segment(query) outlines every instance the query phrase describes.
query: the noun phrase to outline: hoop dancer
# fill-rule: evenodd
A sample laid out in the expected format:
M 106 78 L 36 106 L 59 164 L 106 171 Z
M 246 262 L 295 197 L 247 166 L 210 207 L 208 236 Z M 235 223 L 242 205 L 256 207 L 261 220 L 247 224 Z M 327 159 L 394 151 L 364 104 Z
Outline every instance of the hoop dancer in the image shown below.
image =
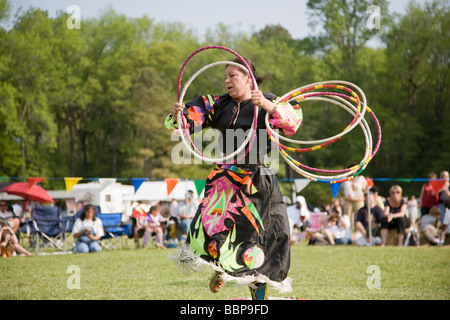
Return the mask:
M 188 268 L 194 269 L 197 264 L 207 264 L 213 267 L 215 272 L 210 281 L 210 290 L 217 293 L 226 281 L 232 281 L 248 285 L 253 299 L 258 300 L 267 299 L 267 284 L 272 285 L 281 292 L 291 291 L 288 275 L 290 264 L 290 251 L 289 224 L 285 206 L 278 182 L 271 168 L 264 162 L 264 158 L 270 151 L 271 144 L 266 129 L 265 117 L 268 112 L 271 116 L 270 125 L 282 129 L 286 135 L 293 135 L 300 125 L 302 116 L 296 102 L 273 103 L 277 96 L 269 93 L 262 93 L 255 84 L 260 84 L 263 79 L 257 77 L 254 65 L 250 60 L 237 57 L 225 67 L 225 85 L 228 92 L 220 96 L 210 95 L 199 97 L 185 104 L 179 102 L 173 105 L 171 113 L 166 119 L 165 124 L 170 131 L 184 128 L 177 123 L 177 113 L 182 113 L 189 134 L 207 128 L 214 128 L 220 131 L 222 138 L 221 150 L 226 154 L 231 150 L 236 150 L 239 139 L 239 132 L 248 132 L 256 121 L 256 143 L 247 143 L 245 157 L 234 157 L 233 161 L 218 164 L 211 172 L 206 180 L 205 195 L 190 226 L 185 248 L 177 259 L 180 264 L 186 264 Z M 261 107 L 255 117 L 254 105 Z M 240 68 L 235 63 L 251 67 Z M 251 74 L 245 73 L 250 69 Z

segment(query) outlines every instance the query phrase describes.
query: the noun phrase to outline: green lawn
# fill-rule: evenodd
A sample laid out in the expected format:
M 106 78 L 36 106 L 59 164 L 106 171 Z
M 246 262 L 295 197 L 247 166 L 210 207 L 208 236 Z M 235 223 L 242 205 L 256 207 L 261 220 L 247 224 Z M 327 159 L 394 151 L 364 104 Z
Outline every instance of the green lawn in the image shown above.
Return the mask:
M 208 287 L 208 279 L 213 271 L 206 269 L 200 273 L 187 275 L 181 274 L 175 265 L 167 256 L 177 254 L 177 249 L 158 250 L 153 249 L 137 249 L 105 251 L 95 254 L 82 254 L 48 255 L 29 257 L 0 258 L 0 272 L 2 280 L 2 288 L 0 292 L 0 300 L 69 299 L 85 300 L 98 299 L 174 299 L 181 300 L 249 298 L 248 288 L 228 282 L 218 294 L 211 294 Z M 327 299 L 338 300 L 371 299 L 383 300 L 398 299 L 450 299 L 450 247 L 372 247 L 323 247 L 298 244 L 292 248 L 290 276 L 293 280 L 293 292 L 286 296 L 320 300 Z M 367 284 L 368 278 L 376 275 L 366 271 L 369 266 L 378 266 L 380 289 L 369 289 Z M 72 267 L 79 268 L 79 289 L 72 289 L 74 274 L 70 271 Z M 281 296 L 276 291 L 269 289 L 269 296 Z

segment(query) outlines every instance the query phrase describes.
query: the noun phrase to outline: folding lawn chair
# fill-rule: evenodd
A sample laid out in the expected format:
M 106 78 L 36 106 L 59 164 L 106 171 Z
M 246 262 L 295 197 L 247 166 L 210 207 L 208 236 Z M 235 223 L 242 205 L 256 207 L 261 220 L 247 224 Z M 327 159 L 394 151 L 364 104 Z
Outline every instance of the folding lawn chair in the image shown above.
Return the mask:
M 20 231 L 20 236 L 19 241 L 23 247 L 27 247 L 24 245 L 25 239 L 28 239 L 28 249 L 31 249 L 35 247 L 34 243 L 36 231 L 30 218 L 25 218 L 25 222 L 21 224 L 19 229 Z
M 72 233 L 72 231 L 75 221 L 78 217 L 77 215 L 74 215 L 70 216 L 65 216 L 61 217 L 61 222 L 62 230 L 63 228 L 65 234 L 64 236 L 65 242 L 64 240 L 65 249 L 66 251 L 67 247 L 72 248 L 74 244 L 74 242 L 73 237 L 72 237 L 68 235 Z
M 60 220 L 60 207 L 37 207 L 32 209 L 31 229 L 30 233 L 35 235 L 35 248 L 37 255 L 42 248 L 42 251 L 48 247 L 52 247 L 60 250 L 66 252 L 64 245 L 65 233 Z M 42 244 L 40 243 L 42 239 Z
M 122 248 L 126 245 L 126 241 L 128 237 L 122 237 L 129 235 L 129 228 L 123 226 L 121 222 L 122 218 L 122 213 L 107 213 L 103 214 L 98 212 L 96 217 L 101 219 L 105 233 L 105 234 L 100 240 L 100 244 L 108 250 L 113 249 L 117 249 L 117 246 L 113 243 L 117 243 L 117 240 L 122 239 Z

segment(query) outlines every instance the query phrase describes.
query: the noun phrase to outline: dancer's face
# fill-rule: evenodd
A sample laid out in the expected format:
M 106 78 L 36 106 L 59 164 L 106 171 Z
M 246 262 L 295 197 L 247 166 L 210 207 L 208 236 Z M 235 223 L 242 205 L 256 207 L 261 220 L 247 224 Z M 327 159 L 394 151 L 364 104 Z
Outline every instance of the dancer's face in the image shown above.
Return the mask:
M 231 97 L 239 102 L 250 99 L 251 97 L 251 77 L 243 72 L 239 67 L 233 66 L 228 66 L 225 71 L 225 83 L 227 90 Z

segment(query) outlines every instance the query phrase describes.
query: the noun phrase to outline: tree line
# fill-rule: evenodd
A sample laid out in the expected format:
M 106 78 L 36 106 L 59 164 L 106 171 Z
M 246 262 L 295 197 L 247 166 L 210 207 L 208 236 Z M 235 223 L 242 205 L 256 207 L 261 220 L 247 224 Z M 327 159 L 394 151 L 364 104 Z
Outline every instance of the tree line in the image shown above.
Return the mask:
M 311 27 L 321 30 L 313 36 L 295 40 L 281 25 L 269 25 L 254 33 L 234 32 L 232 26 L 219 24 L 200 41 L 194 29 L 177 22 L 158 22 L 145 15 L 139 18 L 131 18 L 108 8 L 96 18 L 82 20 L 81 29 L 67 28 L 68 13 L 62 11 L 50 18 L 48 12 L 33 8 L 16 12 L 10 29 L 0 27 L 0 176 L 7 177 L 41 176 L 46 177 L 78 176 L 83 177 L 144 177 L 152 179 L 171 177 L 204 179 L 211 168 L 206 165 L 172 165 L 171 154 L 175 145 L 164 125 L 164 120 L 177 96 L 178 73 L 186 57 L 200 47 L 211 44 L 226 46 L 251 59 L 256 65 L 258 74 L 268 78 L 260 89 L 280 95 L 308 83 L 336 79 L 350 81 L 362 88 L 382 127 L 383 139 L 379 152 L 363 174 L 372 177 L 425 177 L 428 172 L 447 170 L 450 149 L 449 114 L 450 15 L 448 2 L 441 0 L 418 4 L 413 1 L 408 4 L 404 15 L 389 14 L 387 1 L 347 0 L 310 0 L 307 4 Z M 351 162 L 361 160 L 364 150 L 364 136 L 356 129 L 333 145 L 318 151 L 295 155 L 301 162 L 313 167 L 333 169 L 344 168 Z M 352 117 L 335 107 L 311 102 L 303 106 L 304 121 L 297 136 L 303 140 L 323 138 L 340 133 Z M 207 93 L 221 94 L 225 92 L 222 69 L 216 68 L 203 74 L 188 88 L 187 99 Z M 197 56 L 189 63 L 184 80 L 206 64 L 232 58 L 228 52 L 206 52 Z M 12 15 L 9 0 L 0 0 L 0 22 L 9 19 Z M 278 172 L 279 178 L 294 178 L 299 176 L 287 168 Z M 369 7 L 374 5 L 380 13 L 374 25 Z M 61 188 L 62 181 L 47 180 L 47 187 Z M 373 120 L 366 118 L 374 131 Z

